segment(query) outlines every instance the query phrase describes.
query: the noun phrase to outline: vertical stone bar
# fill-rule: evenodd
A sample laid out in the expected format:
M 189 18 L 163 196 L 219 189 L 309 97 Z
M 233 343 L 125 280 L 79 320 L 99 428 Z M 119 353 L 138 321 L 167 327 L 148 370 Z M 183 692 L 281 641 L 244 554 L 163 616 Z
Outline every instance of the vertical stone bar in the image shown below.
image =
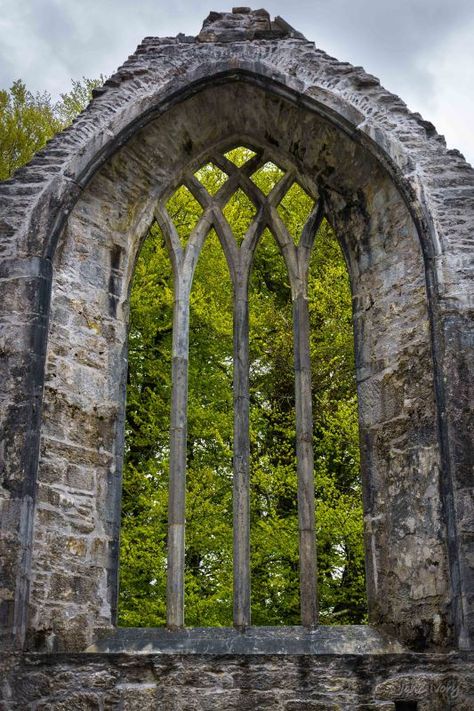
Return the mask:
M 314 627 L 318 620 L 315 521 L 314 470 L 312 437 L 313 438 L 310 350 L 309 331 L 309 312 L 307 299 L 303 293 L 296 293 L 293 302 L 294 350 L 295 368 L 296 441 L 298 482 L 298 508 L 299 530 L 301 622 L 304 627 Z
M 240 281 L 234 286 L 234 383 L 233 387 L 234 409 L 234 460 L 233 505 L 234 577 L 234 626 L 241 629 L 250 625 L 250 500 L 249 467 L 250 453 L 249 430 L 249 333 L 247 279 Z
M 0 652 L 23 648 L 27 632 L 29 608 L 33 530 L 36 493 L 45 361 L 52 275 L 52 266 L 49 260 L 35 257 L 0 259 L 0 338 L 1 342 L 0 377 Z
M 184 568 L 185 546 L 185 497 L 186 475 L 187 421 L 189 328 L 189 288 L 183 288 L 183 279 L 176 274 L 175 281 L 175 294 L 173 322 L 171 427 L 168 520 L 168 556 L 167 579 L 167 627 L 178 628 L 184 626 Z

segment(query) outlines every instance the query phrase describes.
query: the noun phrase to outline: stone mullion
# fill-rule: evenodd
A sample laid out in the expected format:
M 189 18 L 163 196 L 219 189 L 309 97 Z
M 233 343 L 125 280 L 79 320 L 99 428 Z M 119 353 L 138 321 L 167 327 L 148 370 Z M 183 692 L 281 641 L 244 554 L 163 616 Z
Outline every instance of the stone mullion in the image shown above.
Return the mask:
M 293 320 L 294 340 L 296 431 L 297 470 L 298 474 L 298 510 L 299 532 L 301 621 L 305 627 L 314 627 L 318 621 L 317 582 L 317 557 L 316 546 L 313 435 L 311 368 L 309 330 L 310 330 L 308 300 L 305 288 L 293 301 Z
M 224 200 L 218 200 L 219 204 L 224 205 L 230 196 L 239 186 L 247 194 L 258 207 L 262 207 L 265 202 L 264 196 L 254 183 L 251 181 L 250 176 L 264 164 L 266 160 L 263 154 L 258 154 L 252 158 L 240 168 L 224 157 L 217 154 L 211 159 L 218 167 L 229 175 L 229 179 L 216 196 L 219 199 L 219 194 L 222 190 L 224 196 L 226 185 L 233 184 L 233 189 L 226 194 Z
M 239 267 L 234 288 L 234 505 L 234 625 L 239 628 L 249 627 L 251 620 L 250 528 L 250 443 L 249 420 L 250 399 L 249 392 L 249 325 L 248 282 L 255 249 L 259 239 L 265 228 L 267 219 L 264 201 L 260 200 L 261 206 L 257 216 L 247 232 L 239 251 Z
M 304 226 L 302 232 L 296 252 L 297 252 L 298 267 L 301 278 L 305 286 L 306 291 L 310 264 L 311 255 L 316 235 L 324 217 L 324 206 L 321 199 L 313 209 Z
M 233 618 L 235 627 L 242 629 L 249 626 L 251 621 L 251 603 L 250 592 L 251 588 L 250 569 L 250 448 L 249 425 L 249 322 L 248 299 L 248 274 L 241 274 L 234 287 L 233 329 L 234 367 L 233 389 L 234 411 L 233 478 L 233 495 L 234 587 Z
M 267 202 L 263 194 L 259 189 L 252 181 L 249 177 L 242 173 L 241 172 L 240 178 L 239 185 L 244 192 L 248 195 L 255 205 L 261 207 Z
M 242 269 L 249 271 L 253 260 L 253 256 L 258 242 L 268 222 L 268 211 L 265 202 L 261 200 L 261 205 L 258 210 L 257 214 L 249 228 L 240 247 L 240 256 L 242 264 Z
M 185 176 L 183 183 L 186 186 L 202 207 L 207 208 L 212 204 L 212 199 L 208 192 L 196 177 L 192 174 Z
M 233 468 L 233 615 L 234 626 L 239 629 L 244 629 L 250 625 L 251 619 L 250 531 L 250 444 L 249 421 L 249 332 L 248 281 L 255 247 L 265 227 L 267 218 L 262 199 L 262 205 L 256 218 L 248 230 L 239 250 L 230 227 L 218 207 L 214 210 L 216 230 L 227 257 L 233 284 L 233 366 L 234 370 L 233 385 L 234 419 Z
M 311 251 L 314 243 L 315 238 L 324 217 L 324 206 L 323 202 L 320 198 L 316 203 L 303 228 L 302 234 L 299 242 L 298 249 L 299 253 L 301 247 Z M 309 267 L 309 258 L 306 265 Z
M 251 618 L 250 541 L 250 447 L 249 424 L 249 330 L 248 307 L 248 277 L 251 261 L 251 253 L 245 252 L 238 248 L 229 225 L 217 205 L 214 210 L 215 228 L 226 255 L 233 284 L 233 394 L 234 416 L 233 467 L 233 620 L 235 628 L 244 629 L 250 625 Z M 253 243 L 259 238 L 256 233 L 261 223 L 258 221 L 249 237 Z
M 279 216 L 276 208 L 272 207 L 269 210 L 271 228 L 283 254 L 288 269 L 292 293 L 293 311 L 295 390 L 296 428 L 296 443 L 298 487 L 299 552 L 301 621 L 305 627 L 314 627 L 318 621 L 317 582 L 317 563 L 315 521 L 314 466 L 310 343 L 309 337 L 310 327 L 307 293 L 307 278 L 311 251 L 308 247 L 308 230 L 301 249 L 296 246 Z
M 321 220 L 321 209 L 313 210 L 297 248 L 279 216 L 276 207 L 294 180 L 293 171 L 288 171 L 266 199 L 248 177 L 265 160 L 262 154 L 249 161 L 255 163 L 244 171 L 223 158 L 214 157 L 214 163 L 228 172 L 229 178 L 212 199 L 193 174 L 183 181 L 206 210 L 183 253 L 175 227 L 164 209 L 157 211 L 157 217 L 164 232 L 172 255 L 175 274 L 175 294 L 173 329 L 173 389 L 172 402 L 169 504 L 167 611 L 167 623 L 170 628 L 182 627 L 184 623 L 185 492 L 186 469 L 189 328 L 189 304 L 193 273 L 207 231 L 213 223 L 223 247 L 233 282 L 234 380 L 233 392 L 234 406 L 233 506 L 234 570 L 234 625 L 241 630 L 251 623 L 250 536 L 250 448 L 249 425 L 249 333 L 248 280 L 255 247 L 266 225 L 270 226 L 276 237 L 288 268 L 292 290 L 294 324 L 296 430 L 297 434 L 298 501 L 301 604 L 302 624 L 310 628 L 317 623 L 317 599 L 314 476 L 312 433 L 311 369 L 309 343 L 309 312 L 306 292 L 309 262 L 314 235 Z M 239 249 L 221 210 L 238 186 L 242 187 L 260 208 Z
M 167 245 L 168 251 L 172 264 L 175 281 L 181 268 L 183 257 L 183 252 L 177 230 L 166 209 L 160 206 L 157 206 L 154 213 L 155 218 L 162 232 Z
M 276 240 L 282 254 L 289 273 L 290 284 L 292 292 L 293 299 L 299 288 L 301 288 L 300 282 L 298 262 L 296 246 L 293 239 L 288 232 L 276 209 L 273 205 L 268 205 L 268 225 Z
M 174 272 L 173 337 L 172 350 L 172 393 L 170 439 L 170 460 L 168 514 L 167 612 L 167 626 L 171 629 L 184 627 L 185 517 L 187 431 L 189 337 L 189 316 L 190 296 L 195 268 L 206 236 L 212 223 L 212 209 L 206 210 L 197 226 L 189 238 L 187 245 L 183 253 L 175 228 L 164 208 L 157 208 L 156 217 L 165 233 L 165 237 L 171 254 Z
M 237 189 L 239 185 L 239 174 L 232 174 L 228 179 L 222 186 L 214 196 L 213 201 L 215 206 L 223 208 L 224 206 Z
M 268 159 L 264 151 L 257 151 L 255 156 L 252 157 L 239 168 L 237 168 L 240 172 L 249 177 L 256 171 L 266 163 Z
M 167 608 L 167 624 L 170 629 L 184 626 L 184 569 L 185 547 L 185 498 L 186 476 L 187 426 L 189 328 L 189 306 L 190 288 L 181 283 L 181 275 L 175 277 L 175 291 L 180 295 L 174 300 L 173 321 L 172 371 L 172 392 L 170 442 L 170 460 L 168 514 Z
M 167 626 L 172 629 L 184 626 L 184 582 L 185 528 L 185 497 L 186 463 L 188 371 L 189 311 L 189 291 L 183 293 L 182 274 L 184 256 L 177 231 L 166 209 L 157 207 L 155 216 L 166 240 L 173 267 L 174 277 L 173 332 L 172 355 L 172 393 L 170 435 L 170 456 L 168 502 L 167 578 L 167 605 L 166 610 Z

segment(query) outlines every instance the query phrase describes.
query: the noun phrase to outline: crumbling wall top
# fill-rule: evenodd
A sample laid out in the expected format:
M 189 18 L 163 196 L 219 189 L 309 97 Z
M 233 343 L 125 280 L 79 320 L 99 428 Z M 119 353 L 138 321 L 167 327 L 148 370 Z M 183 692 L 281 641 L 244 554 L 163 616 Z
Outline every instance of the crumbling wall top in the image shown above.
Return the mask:
M 252 10 L 248 7 L 234 7 L 231 13 L 225 12 L 211 12 L 204 22 L 200 33 L 197 38 L 199 42 L 233 42 L 241 40 L 268 39 L 281 39 L 288 38 L 305 39 L 303 35 L 297 31 L 282 18 L 278 16 L 272 21 L 268 10 L 262 9 Z

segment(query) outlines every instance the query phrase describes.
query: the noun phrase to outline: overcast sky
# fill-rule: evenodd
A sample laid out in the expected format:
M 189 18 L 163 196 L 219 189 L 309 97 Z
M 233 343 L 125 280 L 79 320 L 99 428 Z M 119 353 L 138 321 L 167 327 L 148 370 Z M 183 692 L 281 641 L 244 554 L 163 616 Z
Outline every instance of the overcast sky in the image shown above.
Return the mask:
M 418 111 L 444 134 L 450 147 L 459 148 L 470 162 L 474 160 L 474 0 L 292 0 L 265 0 L 264 5 L 272 15 L 280 15 L 329 54 L 358 65 L 379 77 L 386 88 L 402 97 L 413 111 Z M 229 10 L 230 6 L 211 0 L 53 0 L 0 0 L 0 88 L 8 88 L 16 78 L 22 78 L 32 90 L 48 90 L 55 98 L 69 89 L 71 78 L 94 77 L 111 74 L 133 51 L 145 35 L 197 34 L 204 18 L 210 10 Z

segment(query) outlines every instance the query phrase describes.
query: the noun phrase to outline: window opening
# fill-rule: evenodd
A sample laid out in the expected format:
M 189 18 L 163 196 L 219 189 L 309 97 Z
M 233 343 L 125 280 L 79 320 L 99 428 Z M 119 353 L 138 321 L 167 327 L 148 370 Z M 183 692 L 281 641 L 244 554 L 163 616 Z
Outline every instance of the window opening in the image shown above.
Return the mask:
M 294 182 L 284 196 L 278 206 L 278 212 L 288 231 L 294 239 L 296 245 L 298 245 L 301 236 L 305 225 L 314 207 L 314 201 L 298 183 Z
M 184 248 L 190 235 L 196 227 L 203 213 L 203 208 L 186 186 L 181 185 L 173 194 L 166 204 L 167 211 L 177 231 L 182 247 Z
M 235 165 L 240 168 L 247 162 L 257 154 L 254 151 L 248 148 L 243 146 L 239 146 L 231 150 L 224 154 L 225 158 L 230 161 Z
M 239 158 L 239 148 L 224 154 L 215 153 L 201 169 L 188 175 L 166 203 L 156 206 L 155 246 L 159 242 L 161 259 L 165 241 L 173 269 L 174 283 L 164 285 L 156 303 L 166 300 L 167 338 L 172 351 L 171 376 L 161 377 L 171 398 L 171 439 L 157 451 L 143 436 L 155 469 L 169 468 L 168 533 L 160 535 L 155 570 L 147 585 L 163 593 L 163 545 L 167 543 L 167 626 L 172 628 L 184 625 L 185 575 L 187 586 L 186 598 L 190 624 L 226 624 L 230 606 L 228 590 L 222 581 L 233 558 L 233 622 L 238 628 L 250 625 L 250 495 L 260 516 L 253 533 L 268 526 L 271 507 L 284 508 L 284 500 L 293 499 L 284 526 L 272 533 L 283 541 L 292 535 L 293 549 L 285 564 L 289 570 L 299 569 L 299 585 L 282 592 L 283 569 L 273 552 L 276 573 L 270 582 L 280 609 L 288 603 L 288 613 L 276 614 L 259 588 L 258 571 L 266 562 L 257 554 L 253 563 L 257 624 L 270 624 L 278 618 L 287 624 L 296 623 L 296 598 L 300 603 L 299 621 L 310 628 L 318 622 L 314 478 L 322 503 L 317 504 L 328 520 L 342 514 L 325 505 L 330 487 L 326 481 L 331 471 L 314 440 L 326 436 L 340 444 L 346 435 L 338 420 L 342 417 L 332 402 L 326 403 L 334 431 L 317 417 L 313 436 L 313 401 L 320 408 L 319 385 L 312 391 L 311 374 L 320 375 L 311 358 L 313 349 L 318 354 L 317 332 L 320 315 L 312 302 L 319 296 L 310 274 L 310 259 L 317 229 L 329 234 L 317 196 L 302 188 L 293 169 L 285 172 L 263 154 L 251 151 Z M 208 433 L 215 417 L 208 417 L 216 403 L 206 402 L 213 390 L 212 383 L 200 391 L 204 408 L 190 408 L 190 393 L 204 384 L 203 372 L 212 361 L 206 340 L 200 341 L 206 320 L 214 312 L 213 338 L 221 346 L 230 344 L 230 315 L 215 309 L 209 298 L 209 283 L 222 288 L 224 259 L 233 289 L 227 288 L 227 299 L 232 299 L 233 352 L 220 359 L 218 367 L 226 382 L 233 376 L 233 414 L 228 399 L 218 419 L 226 419 L 225 432 Z M 324 522 L 318 522 L 319 549 L 322 560 L 322 621 L 354 621 L 352 613 L 340 609 L 339 601 L 329 594 L 334 588 L 347 589 L 349 559 L 355 555 L 348 531 L 331 542 L 324 537 Z M 271 279 L 281 282 L 272 297 L 281 310 L 276 317 L 267 316 L 270 328 L 284 313 L 286 362 L 269 362 L 254 352 L 249 360 L 249 301 L 269 297 Z M 284 408 L 271 436 L 253 428 L 252 417 L 266 419 L 269 405 L 261 388 L 271 369 L 280 377 L 288 367 L 285 389 L 293 392 L 294 405 Z M 257 453 L 255 468 L 264 479 L 275 472 L 275 448 L 270 445 L 279 428 L 286 453 L 282 488 L 271 505 L 264 501 L 263 487 L 254 476 L 254 491 L 250 487 L 250 443 Z M 204 541 L 201 525 L 206 504 L 199 500 L 199 490 L 206 484 L 220 493 L 213 519 L 217 530 L 228 511 L 232 481 L 233 552 L 230 556 L 229 530 L 212 533 Z M 337 500 L 351 507 L 354 482 L 346 483 L 337 482 Z M 220 455 L 232 447 L 233 468 L 224 455 L 211 478 L 212 445 Z M 254 378 L 252 396 L 261 409 L 256 415 L 249 412 L 249 374 Z M 267 284 L 254 279 L 268 260 L 277 270 L 266 274 Z M 121 600 L 136 611 L 138 603 L 129 589 L 121 591 Z M 131 354 L 137 370 L 136 383 L 148 364 L 145 358 Z M 199 275 L 205 272 L 200 251 L 208 252 L 211 268 L 206 282 Z M 125 454 L 132 481 L 135 472 L 130 443 Z M 132 431 L 139 418 L 132 407 L 127 431 Z M 151 510 L 156 499 L 145 485 L 144 495 Z M 197 334 L 190 332 L 190 313 L 197 317 Z M 153 517 L 150 509 L 146 511 L 143 533 Z M 120 620 L 126 622 L 135 615 L 125 611 Z M 123 558 L 130 554 L 125 533 Z M 231 447 L 228 424 L 233 421 L 233 434 Z M 146 555 L 135 567 L 145 569 Z M 190 477 L 186 502 L 186 468 Z M 135 334 L 131 329 L 130 342 L 133 351 Z M 200 523 L 193 532 L 193 515 Z M 294 435 L 287 438 L 292 419 Z M 199 366 L 200 355 L 210 361 Z M 210 595 L 211 607 L 201 602 Z M 156 618 L 162 618 L 163 610 L 157 608 Z M 152 481 L 157 472 L 144 475 Z M 270 450 L 263 447 L 266 435 Z M 137 272 L 147 275 L 144 265 Z M 209 541 L 220 541 L 220 549 Z M 186 517 L 188 530 L 185 544 Z
M 312 377 L 317 556 L 320 624 L 362 624 L 367 622 L 367 606 L 363 533 L 362 489 L 360 473 L 360 458 L 352 317 L 352 299 L 348 272 L 338 240 L 330 225 L 324 219 L 316 237 L 310 264 L 308 288 Z
M 293 350 L 291 293 L 286 265 L 273 235 L 266 228 L 255 252 L 249 290 L 250 348 L 251 510 L 251 577 L 252 625 L 299 625 L 300 621 L 297 486 L 295 442 L 294 362 Z
M 187 435 L 185 570 L 185 619 L 187 625 L 199 627 L 208 626 L 232 626 L 232 443 L 233 433 L 232 398 L 232 286 L 225 256 L 216 233 L 212 229 L 205 240 L 195 271 L 190 299 L 189 389 Z
M 265 196 L 268 196 L 269 194 L 284 175 L 284 171 L 272 162 L 267 162 L 252 175 L 251 179 L 257 186 Z
M 223 209 L 223 214 L 230 226 L 235 239 L 240 246 L 247 232 L 254 220 L 257 210 L 254 204 L 246 194 L 239 188 L 231 197 Z
M 123 480 L 120 555 L 119 624 L 127 627 L 164 625 L 166 620 L 166 587 L 167 553 L 166 547 L 169 453 L 169 432 L 171 389 L 171 353 L 173 306 L 173 275 L 167 247 L 159 227 L 155 224 L 151 228 L 141 250 L 136 266 L 131 289 L 128 358 L 128 369 L 124 473 Z
M 208 192 L 213 197 L 225 183 L 227 181 L 228 177 L 222 170 L 212 163 L 208 163 L 199 169 L 195 174 L 195 176 Z

